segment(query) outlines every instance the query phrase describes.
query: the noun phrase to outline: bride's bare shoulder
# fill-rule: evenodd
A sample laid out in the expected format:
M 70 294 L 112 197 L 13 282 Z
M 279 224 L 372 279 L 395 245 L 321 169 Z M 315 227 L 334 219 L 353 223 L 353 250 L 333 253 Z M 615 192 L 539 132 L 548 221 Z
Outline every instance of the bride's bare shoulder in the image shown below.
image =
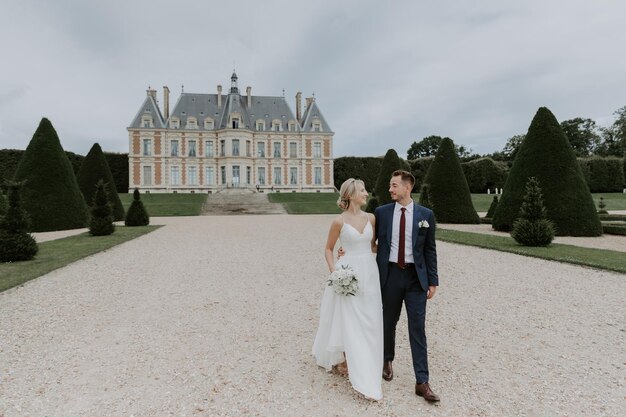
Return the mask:
M 337 215 L 333 220 L 331 224 L 331 227 L 342 227 L 344 222 L 343 216 L 341 215 Z

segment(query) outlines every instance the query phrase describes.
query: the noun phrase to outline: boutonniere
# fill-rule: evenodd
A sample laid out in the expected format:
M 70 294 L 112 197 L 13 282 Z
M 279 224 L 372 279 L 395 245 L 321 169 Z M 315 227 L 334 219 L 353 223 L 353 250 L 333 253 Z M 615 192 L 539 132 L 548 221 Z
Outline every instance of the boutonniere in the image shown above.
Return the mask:
M 425 220 L 423 220 L 419 222 L 418 225 L 419 228 L 429 228 L 429 223 Z

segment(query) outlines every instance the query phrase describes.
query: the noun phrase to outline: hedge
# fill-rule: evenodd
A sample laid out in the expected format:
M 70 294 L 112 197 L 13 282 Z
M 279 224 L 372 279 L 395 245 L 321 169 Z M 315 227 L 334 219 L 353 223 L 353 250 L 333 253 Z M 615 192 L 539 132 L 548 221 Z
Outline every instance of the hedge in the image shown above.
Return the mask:
M 610 157 L 603 158 L 595 156 L 588 158 L 578 158 L 578 162 L 580 166 L 588 186 L 592 193 L 605 192 L 622 192 L 625 183 L 624 174 L 624 158 Z

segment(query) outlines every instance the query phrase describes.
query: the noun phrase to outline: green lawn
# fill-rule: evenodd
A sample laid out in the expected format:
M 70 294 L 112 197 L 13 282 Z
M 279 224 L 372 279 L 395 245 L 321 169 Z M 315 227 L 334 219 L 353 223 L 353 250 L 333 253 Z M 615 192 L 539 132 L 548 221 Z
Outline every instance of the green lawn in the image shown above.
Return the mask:
M 78 235 L 41 243 L 39 245 L 39 252 L 33 260 L 13 263 L 0 263 L 0 292 L 18 285 L 88 256 L 105 250 L 155 230 L 161 226 L 152 226 L 132 227 L 116 226 L 116 230 L 112 235 L 106 236 L 93 237 L 86 232 Z
M 586 248 L 562 244 L 552 244 L 547 247 L 527 247 L 517 244 L 512 238 L 505 236 L 497 236 L 484 234 L 441 229 L 438 228 L 436 236 L 438 240 L 496 250 L 556 261 L 626 273 L 626 254 L 623 252 L 599 249 Z
M 169 194 L 151 193 L 149 194 L 141 193 L 141 199 L 147 211 L 150 216 L 193 216 L 201 214 L 203 205 L 208 195 L 199 193 L 197 194 L 185 193 Z M 127 211 L 133 199 L 133 193 L 119 195 L 125 210 Z
M 341 212 L 335 204 L 338 197 L 338 193 L 270 193 L 268 196 L 271 202 L 282 203 L 290 214 L 333 214 Z M 600 197 L 604 197 L 607 210 L 626 210 L 626 194 L 620 193 L 601 193 L 592 195 L 597 206 Z M 490 205 L 493 200 L 494 194 L 472 194 L 473 204 L 477 212 L 484 212 L 488 211 Z M 419 194 L 412 194 L 414 201 L 419 201 Z

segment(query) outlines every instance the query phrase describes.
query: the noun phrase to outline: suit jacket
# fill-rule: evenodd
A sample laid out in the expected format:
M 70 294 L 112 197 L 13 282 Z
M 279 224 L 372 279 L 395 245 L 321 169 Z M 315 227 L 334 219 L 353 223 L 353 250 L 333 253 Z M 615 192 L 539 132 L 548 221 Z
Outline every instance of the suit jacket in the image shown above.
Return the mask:
M 413 216 L 412 245 L 415 268 L 422 288 L 427 291 L 429 286 L 438 286 L 437 260 L 435 236 L 435 220 L 433 211 L 414 203 Z M 378 207 L 375 211 L 376 223 L 376 237 L 378 242 L 377 263 L 379 268 L 381 288 L 385 285 L 388 273 L 392 234 L 392 228 L 395 202 Z M 420 228 L 419 224 L 422 220 L 426 220 L 430 226 Z

